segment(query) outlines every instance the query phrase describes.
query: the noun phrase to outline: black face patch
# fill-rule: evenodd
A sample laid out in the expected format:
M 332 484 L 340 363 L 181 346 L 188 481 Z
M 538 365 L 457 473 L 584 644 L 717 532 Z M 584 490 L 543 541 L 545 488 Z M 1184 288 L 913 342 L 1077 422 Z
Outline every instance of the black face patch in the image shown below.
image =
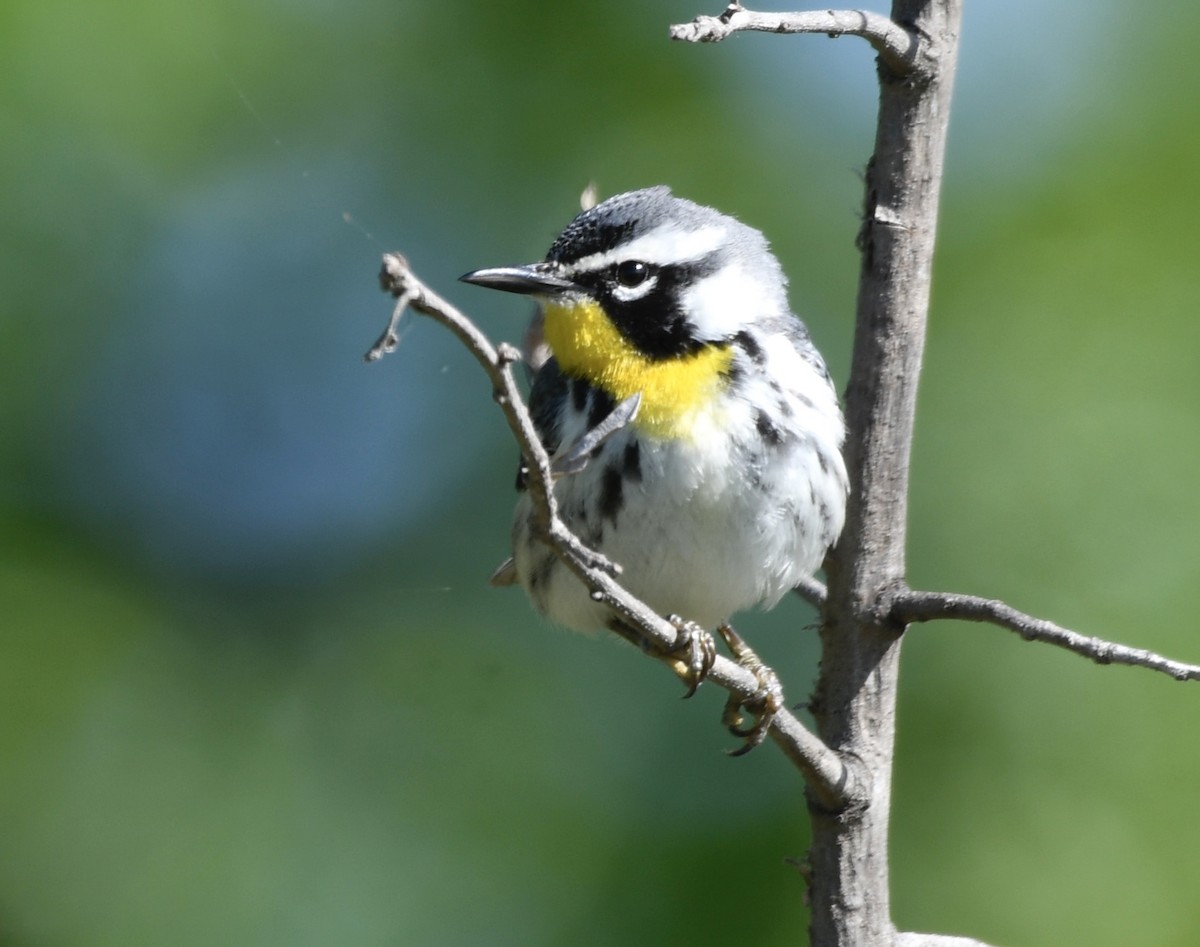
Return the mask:
M 718 269 L 722 251 L 715 251 L 702 259 L 666 265 L 631 257 L 623 259 L 612 252 L 671 220 L 686 232 L 720 222 L 723 227 L 736 223 L 702 206 L 673 197 L 668 187 L 654 187 L 615 196 L 576 216 L 549 248 L 546 261 L 568 267 L 588 257 L 610 255 L 612 264 L 599 271 L 571 273 L 571 279 L 599 302 L 620 333 L 644 355 L 656 360 L 678 357 L 700 350 L 707 344 L 693 339 L 680 304 L 680 293 L 691 283 Z M 653 278 L 653 287 L 637 299 L 629 299 L 629 289 L 642 286 Z
M 640 352 L 652 360 L 665 360 L 695 353 L 713 343 L 694 338 L 682 304 L 682 295 L 690 285 L 719 269 L 721 252 L 717 251 L 699 260 L 658 267 L 653 288 L 637 299 L 619 299 L 618 290 L 622 288 L 617 275 L 617 265 L 591 273 L 581 273 L 574 276 L 575 281 L 597 300 L 620 333 Z

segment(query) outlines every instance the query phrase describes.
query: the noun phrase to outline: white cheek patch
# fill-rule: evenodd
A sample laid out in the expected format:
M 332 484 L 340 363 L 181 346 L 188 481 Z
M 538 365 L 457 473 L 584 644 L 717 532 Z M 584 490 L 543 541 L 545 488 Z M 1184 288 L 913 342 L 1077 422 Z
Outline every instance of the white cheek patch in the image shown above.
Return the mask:
M 744 326 L 748 314 L 756 319 L 781 313 L 777 287 L 766 285 L 761 277 L 755 279 L 740 265 L 731 263 L 692 284 L 683 295 L 683 306 L 696 330 L 698 338 L 713 340 L 730 338 Z
M 564 273 L 568 278 L 574 274 L 595 272 L 627 260 L 634 260 L 657 266 L 662 266 L 701 259 L 723 245 L 727 238 L 726 228 L 718 225 L 709 226 L 694 230 L 684 230 L 673 224 L 665 224 L 629 242 L 607 251 L 586 256 L 564 267 Z

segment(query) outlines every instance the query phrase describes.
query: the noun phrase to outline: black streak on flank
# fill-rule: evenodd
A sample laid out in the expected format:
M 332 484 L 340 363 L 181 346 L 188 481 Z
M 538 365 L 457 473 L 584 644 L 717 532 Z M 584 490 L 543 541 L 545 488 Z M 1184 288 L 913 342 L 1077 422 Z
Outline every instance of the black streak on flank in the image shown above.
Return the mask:
M 615 525 L 619 513 L 623 505 L 623 484 L 624 478 L 620 469 L 615 466 L 608 466 L 602 476 L 599 503 L 599 511 L 602 519 L 607 519 Z
M 594 522 L 588 513 L 585 501 L 581 497 L 567 516 L 567 523 L 585 544 L 594 548 L 599 546 L 603 536 L 603 522 Z
M 572 403 L 576 411 L 583 412 L 587 404 L 587 400 L 589 387 L 583 379 L 579 378 L 571 378 L 570 391 Z
M 822 499 L 818 504 L 818 511 L 822 526 L 821 536 L 827 541 L 831 543 L 835 537 L 833 532 L 832 523 L 832 513 L 827 503 Z
M 761 366 L 765 363 L 764 353 L 758 342 L 752 334 L 746 331 L 741 331 L 735 335 L 734 341 L 740 345 L 754 364 Z
M 589 431 L 599 425 L 615 409 L 615 402 L 605 391 L 592 388 L 591 393 L 591 400 L 587 407 L 586 426 Z
M 625 477 L 631 482 L 639 482 L 643 479 L 640 463 L 640 451 L 639 442 L 635 439 L 631 439 L 625 449 L 623 457 L 623 466 L 622 471 Z
M 760 410 L 755 413 L 755 425 L 760 436 L 767 445 L 773 447 L 777 446 L 783 441 L 783 434 L 780 430 L 764 411 Z

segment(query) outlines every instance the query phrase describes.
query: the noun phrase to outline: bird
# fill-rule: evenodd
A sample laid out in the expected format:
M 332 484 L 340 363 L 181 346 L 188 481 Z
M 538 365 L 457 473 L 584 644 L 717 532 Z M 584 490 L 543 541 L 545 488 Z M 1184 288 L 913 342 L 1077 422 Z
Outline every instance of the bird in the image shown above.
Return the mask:
M 553 241 L 543 261 L 473 270 L 460 278 L 474 285 L 532 297 L 539 304 L 543 341 L 551 356 L 535 370 L 529 396 L 530 416 L 557 474 L 553 487 L 562 519 L 581 541 L 621 567 L 620 584 L 679 628 L 681 645 L 693 649 L 691 694 L 711 663 L 710 644 L 695 645 L 711 629 L 724 630 L 736 612 L 775 605 L 790 590 L 817 571 L 843 528 L 849 487 L 842 449 L 846 429 L 833 381 L 803 322 L 790 309 L 784 272 L 763 233 L 726 214 L 675 195 L 668 186 L 654 186 L 613 196 L 578 214 Z M 496 571 L 495 584 L 520 584 L 537 611 L 555 623 L 579 631 L 628 631 L 540 539 L 528 491 L 518 498 L 512 524 L 512 556 Z M 522 490 L 528 472 L 522 466 L 517 485 Z

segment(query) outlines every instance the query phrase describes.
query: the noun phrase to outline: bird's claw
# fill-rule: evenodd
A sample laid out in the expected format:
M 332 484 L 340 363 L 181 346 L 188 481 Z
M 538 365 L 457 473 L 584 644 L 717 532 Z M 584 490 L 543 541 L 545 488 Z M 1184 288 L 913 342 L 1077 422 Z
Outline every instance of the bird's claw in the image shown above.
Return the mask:
M 775 717 L 784 705 L 784 697 L 781 683 L 776 673 L 766 665 L 729 624 L 722 624 L 718 630 L 738 664 L 753 673 L 758 683 L 758 688 L 752 697 L 745 700 L 732 694 L 727 701 L 722 716 L 722 721 L 730 732 L 743 740 L 742 746 L 728 752 L 732 757 L 745 754 L 763 742 Z M 753 715 L 753 722 L 748 726 L 743 726 L 743 709 Z
M 676 644 L 668 653 L 676 663 L 676 672 L 687 685 L 688 689 L 684 696 L 685 699 L 692 697 L 711 671 L 716 659 L 716 644 L 711 634 L 694 622 L 673 614 L 666 618 L 676 630 Z

